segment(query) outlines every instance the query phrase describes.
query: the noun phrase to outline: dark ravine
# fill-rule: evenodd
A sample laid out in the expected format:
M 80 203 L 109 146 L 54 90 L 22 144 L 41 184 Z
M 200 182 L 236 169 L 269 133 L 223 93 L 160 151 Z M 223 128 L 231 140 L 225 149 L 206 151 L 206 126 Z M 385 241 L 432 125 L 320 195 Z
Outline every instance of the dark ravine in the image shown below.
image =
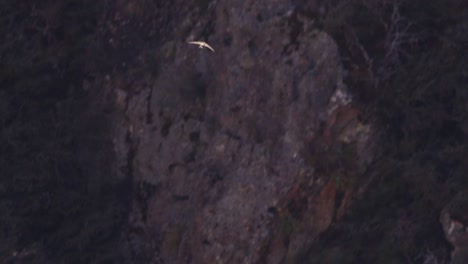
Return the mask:
M 0 109 L 1 215 L 0 258 L 7 263 L 400 263 L 463 263 L 468 253 L 465 231 L 466 156 L 466 81 L 467 5 L 462 1 L 371 1 L 361 0 L 325 2 L 274 0 L 247 1 L 233 0 L 169 1 L 131 0 L 93 2 L 68 0 L 57 3 L 45 0 L 39 5 L 0 2 L 0 29 L 6 40 L 1 46 Z M 194 39 L 208 42 L 216 52 L 186 44 Z

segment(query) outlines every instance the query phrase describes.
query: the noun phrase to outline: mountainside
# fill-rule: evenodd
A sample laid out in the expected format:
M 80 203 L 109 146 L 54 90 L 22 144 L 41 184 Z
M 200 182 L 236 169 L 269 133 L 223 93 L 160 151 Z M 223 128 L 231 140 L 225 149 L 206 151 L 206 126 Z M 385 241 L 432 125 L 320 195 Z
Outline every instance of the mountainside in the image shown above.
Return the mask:
M 467 44 L 468 8 L 464 1 L 311 1 L 261 0 L 250 3 L 238 0 L 150 1 L 13 1 L 0 2 L 0 30 L 5 39 L 0 46 L 0 119 L 2 126 L 0 137 L 0 200 L 1 215 L 0 258 L 7 263 L 387 263 L 454 263 L 464 263 L 468 250 L 465 214 L 467 105 Z M 187 42 L 205 41 L 214 51 Z

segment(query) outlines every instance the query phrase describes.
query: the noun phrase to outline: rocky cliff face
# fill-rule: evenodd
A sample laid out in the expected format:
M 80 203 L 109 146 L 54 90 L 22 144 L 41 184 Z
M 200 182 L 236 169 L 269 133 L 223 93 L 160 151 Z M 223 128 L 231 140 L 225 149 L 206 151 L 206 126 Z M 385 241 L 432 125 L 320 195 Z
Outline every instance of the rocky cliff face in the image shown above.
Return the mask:
M 465 0 L 340 1 L 283 1 L 194 0 L 42 1 L 1 1 L 0 31 L 6 40 L 0 44 L 0 198 L 0 259 L 7 263 L 380 263 L 448 263 L 466 263 L 466 210 L 467 132 L 466 53 L 468 14 Z M 207 41 L 215 52 L 186 43 L 193 40 Z
M 131 215 L 130 229 L 126 235 L 132 258 L 142 258 L 150 262 L 179 263 L 296 263 L 314 238 L 345 212 L 354 194 L 367 180 L 364 171 L 373 158 L 374 133 L 370 124 L 359 121 L 360 110 L 355 107 L 343 81 L 340 58 L 335 42 L 315 25 L 314 18 L 306 16 L 288 1 L 259 1 L 252 3 L 241 1 L 216 1 L 182 8 L 181 13 L 188 14 L 169 23 L 174 26 L 171 33 L 161 39 L 160 50 L 156 55 L 160 60 L 158 74 L 135 77 L 134 82 L 124 85 L 121 80 L 130 78 L 119 73 L 109 75 L 106 81 L 119 109 L 115 122 L 115 148 L 120 166 L 131 175 L 136 194 Z M 191 40 L 207 41 L 216 52 L 186 44 Z M 169 13 L 180 6 L 173 6 L 164 11 Z

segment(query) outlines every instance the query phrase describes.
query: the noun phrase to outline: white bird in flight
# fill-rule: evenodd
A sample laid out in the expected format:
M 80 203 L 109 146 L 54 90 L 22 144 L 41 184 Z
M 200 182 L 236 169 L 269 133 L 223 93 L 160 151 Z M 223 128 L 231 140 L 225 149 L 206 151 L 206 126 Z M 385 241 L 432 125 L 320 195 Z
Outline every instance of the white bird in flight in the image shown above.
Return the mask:
M 202 49 L 205 47 L 209 49 L 213 52 L 214 52 L 214 49 L 209 45 L 205 42 L 197 41 L 191 41 L 187 43 L 192 44 L 199 45 L 199 48 Z

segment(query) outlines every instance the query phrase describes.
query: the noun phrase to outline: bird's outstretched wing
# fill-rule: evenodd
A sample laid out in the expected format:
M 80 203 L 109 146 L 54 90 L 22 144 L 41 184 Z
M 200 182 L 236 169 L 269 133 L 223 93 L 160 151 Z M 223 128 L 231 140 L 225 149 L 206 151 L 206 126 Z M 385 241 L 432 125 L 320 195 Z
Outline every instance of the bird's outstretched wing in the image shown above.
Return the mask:
M 210 45 L 205 42 L 197 41 L 191 41 L 187 43 L 192 44 L 199 45 L 201 49 L 202 48 L 205 47 L 209 49 L 213 52 L 215 52 L 215 51 Z

